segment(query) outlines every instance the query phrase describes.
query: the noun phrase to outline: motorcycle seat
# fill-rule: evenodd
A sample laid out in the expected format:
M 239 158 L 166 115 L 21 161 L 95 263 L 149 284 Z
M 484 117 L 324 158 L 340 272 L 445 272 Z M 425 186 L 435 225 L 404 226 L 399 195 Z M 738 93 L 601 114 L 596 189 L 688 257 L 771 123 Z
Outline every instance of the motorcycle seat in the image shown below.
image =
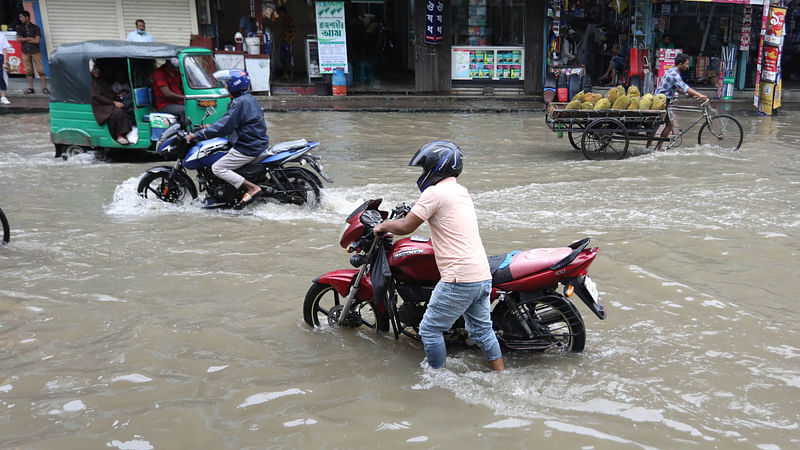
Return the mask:
M 489 261 L 493 284 L 500 284 L 545 270 L 570 255 L 574 251 L 569 247 L 559 247 L 557 248 L 540 248 L 523 251 L 516 251 L 496 256 L 488 257 Z
M 305 147 L 309 142 L 305 139 L 298 139 L 300 140 L 287 141 L 279 143 L 274 145 L 268 149 L 268 154 L 273 155 L 282 152 L 296 149 Z

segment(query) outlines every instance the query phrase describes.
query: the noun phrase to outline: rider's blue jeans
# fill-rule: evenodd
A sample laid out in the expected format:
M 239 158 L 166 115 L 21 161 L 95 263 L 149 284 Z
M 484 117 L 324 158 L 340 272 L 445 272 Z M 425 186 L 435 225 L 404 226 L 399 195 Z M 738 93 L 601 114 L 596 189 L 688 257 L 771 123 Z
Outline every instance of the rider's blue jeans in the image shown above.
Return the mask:
M 445 363 L 446 351 L 443 333 L 450 329 L 454 322 L 463 314 L 470 339 L 476 342 L 486 355 L 487 361 L 493 361 L 498 359 L 502 356 L 499 344 L 492 328 L 490 312 L 490 302 L 491 280 L 477 282 L 465 283 L 456 283 L 438 282 L 434 290 L 420 326 L 420 335 L 423 342 L 429 365 L 434 368 L 444 367 Z

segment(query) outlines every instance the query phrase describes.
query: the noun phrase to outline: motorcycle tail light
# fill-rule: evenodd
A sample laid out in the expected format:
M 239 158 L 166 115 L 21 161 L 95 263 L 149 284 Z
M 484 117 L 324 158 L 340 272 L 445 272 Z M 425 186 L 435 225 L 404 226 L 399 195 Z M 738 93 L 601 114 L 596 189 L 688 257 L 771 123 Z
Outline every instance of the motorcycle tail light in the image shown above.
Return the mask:
M 564 295 L 567 297 L 571 297 L 574 293 L 574 286 L 572 285 L 566 285 L 564 291 Z

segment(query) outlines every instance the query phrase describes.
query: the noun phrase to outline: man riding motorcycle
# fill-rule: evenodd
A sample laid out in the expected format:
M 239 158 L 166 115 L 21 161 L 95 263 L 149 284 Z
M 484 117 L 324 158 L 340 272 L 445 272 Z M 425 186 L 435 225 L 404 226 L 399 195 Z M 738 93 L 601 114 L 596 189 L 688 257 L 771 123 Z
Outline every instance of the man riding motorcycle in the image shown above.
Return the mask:
M 233 99 L 226 114 L 213 124 L 196 132 L 186 135 L 187 143 L 197 138 L 202 140 L 215 137 L 228 136 L 232 146 L 229 152 L 212 165 L 213 174 L 238 189 L 243 185 L 246 191 L 236 207 L 240 208 L 252 202 L 261 192 L 261 188 L 235 172 L 236 169 L 251 162 L 269 147 L 267 128 L 262 109 L 255 98 L 249 92 L 250 78 L 246 71 L 238 69 L 215 71 L 214 78 L 224 82 Z M 212 197 L 207 197 L 204 203 L 204 207 L 215 207 L 217 200 Z

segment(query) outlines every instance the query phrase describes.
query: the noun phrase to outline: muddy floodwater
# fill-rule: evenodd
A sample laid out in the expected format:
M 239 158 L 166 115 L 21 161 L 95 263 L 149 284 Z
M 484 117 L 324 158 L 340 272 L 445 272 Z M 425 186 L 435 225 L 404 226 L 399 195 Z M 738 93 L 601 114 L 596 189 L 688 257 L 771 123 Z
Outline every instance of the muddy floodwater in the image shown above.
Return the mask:
M 193 204 L 180 206 L 143 201 L 136 194 L 137 177 L 160 161 L 128 158 L 108 161 L 87 153 L 66 161 L 53 158 L 47 115 L 0 115 L 0 206 L 11 222 L 11 242 L 0 248 L 0 448 L 74 449 L 259 448 L 528 448 L 587 449 L 651 448 L 788 449 L 800 447 L 800 360 L 798 277 L 800 222 L 800 114 L 789 110 L 776 117 L 757 116 L 744 104 L 727 110 L 741 121 L 746 136 L 739 152 L 723 152 L 695 145 L 691 132 L 678 149 L 613 161 L 589 161 L 545 127 L 543 113 L 493 114 L 303 112 L 266 114 L 272 142 L 302 138 L 323 142 L 316 152 L 335 183 L 327 185 L 318 209 L 264 203 L 238 212 L 206 211 Z M 454 139 L 465 151 L 465 168 L 460 180 L 472 193 L 487 254 L 564 245 L 588 236 L 600 251 L 590 270 L 609 316 L 602 322 L 580 303 L 588 339 L 583 354 L 546 355 L 506 352 L 507 373 L 489 373 L 477 348 L 451 350 L 444 371 L 426 369 L 422 344 L 361 329 L 311 329 L 302 321 L 302 301 L 314 278 L 330 270 L 348 268 L 349 256 L 338 244 L 346 216 L 365 199 L 383 197 L 385 207 L 416 200 L 418 169 L 406 166 L 415 149 L 434 138 Z

